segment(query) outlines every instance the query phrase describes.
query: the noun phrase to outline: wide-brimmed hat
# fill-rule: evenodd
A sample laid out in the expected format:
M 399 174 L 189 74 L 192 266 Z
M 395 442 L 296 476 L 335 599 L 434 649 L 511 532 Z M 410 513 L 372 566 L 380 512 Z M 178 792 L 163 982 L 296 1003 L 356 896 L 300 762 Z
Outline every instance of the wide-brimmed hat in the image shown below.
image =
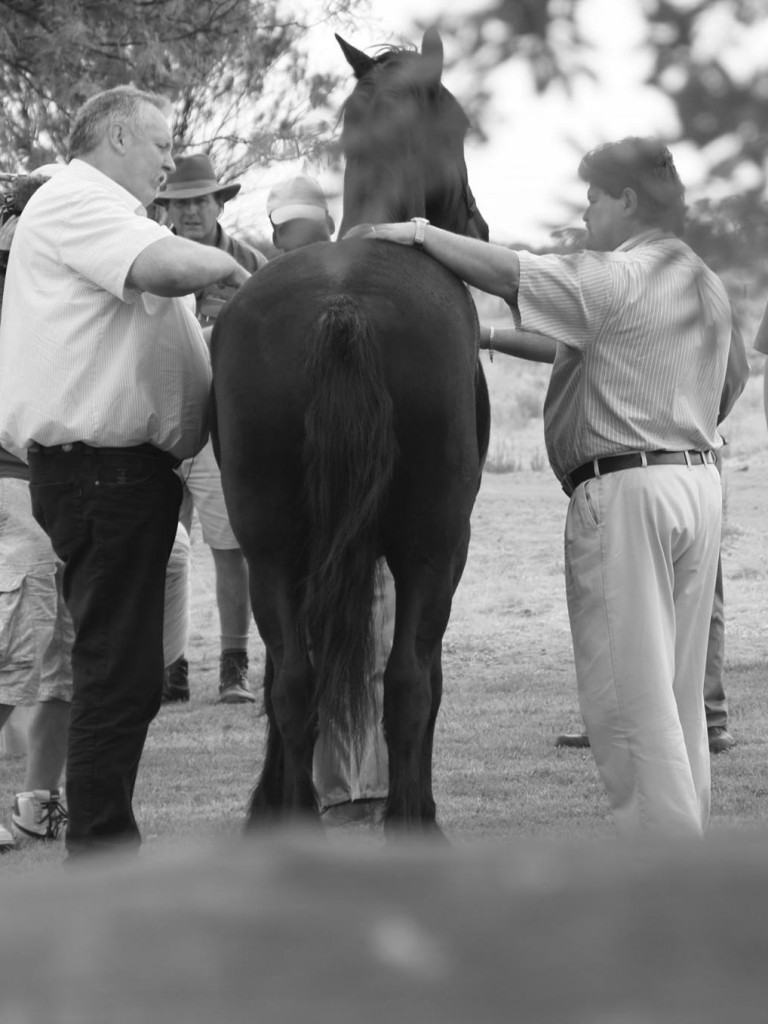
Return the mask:
M 329 212 L 327 202 L 322 189 L 316 180 L 305 175 L 297 175 L 276 184 L 271 190 L 267 199 L 267 213 L 273 225 L 280 225 L 291 220 L 301 219 L 324 220 Z
M 223 203 L 231 199 L 240 191 L 240 183 L 221 185 L 217 179 L 210 158 L 205 154 L 195 154 L 187 156 L 181 156 L 175 159 L 175 170 L 169 176 L 155 197 L 155 202 L 162 204 L 174 199 L 194 198 L 211 194 L 218 196 Z

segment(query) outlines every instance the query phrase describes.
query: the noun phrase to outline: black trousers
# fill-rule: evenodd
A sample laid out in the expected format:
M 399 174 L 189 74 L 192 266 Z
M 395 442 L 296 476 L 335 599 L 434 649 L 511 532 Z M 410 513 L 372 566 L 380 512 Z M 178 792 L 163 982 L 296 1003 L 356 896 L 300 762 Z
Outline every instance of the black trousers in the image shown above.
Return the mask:
M 74 623 L 75 637 L 72 653 L 73 693 L 66 771 L 66 790 L 69 818 L 66 841 L 69 856 L 140 843 L 140 833 L 133 813 L 132 796 L 148 727 L 160 708 L 163 675 L 163 628 L 165 573 L 176 530 L 182 490 L 170 457 L 151 446 L 101 449 L 80 445 L 29 449 L 31 497 L 34 516 L 50 537 L 55 552 L 64 564 L 63 594 Z

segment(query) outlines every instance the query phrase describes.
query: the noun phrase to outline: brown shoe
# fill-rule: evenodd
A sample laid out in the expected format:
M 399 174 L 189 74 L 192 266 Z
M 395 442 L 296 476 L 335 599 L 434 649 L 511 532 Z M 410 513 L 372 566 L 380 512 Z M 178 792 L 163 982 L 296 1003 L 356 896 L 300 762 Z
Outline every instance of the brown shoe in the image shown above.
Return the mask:
M 165 673 L 162 694 L 162 703 L 181 702 L 188 702 L 190 698 L 190 693 L 188 679 L 188 662 L 183 654 L 165 669 Z
M 736 741 L 725 726 L 713 726 L 708 728 L 708 733 L 709 749 L 712 754 L 717 754 L 728 751 L 736 745 Z
M 223 652 L 220 657 L 220 669 L 219 702 L 228 704 L 247 703 L 255 702 L 256 698 L 248 686 L 248 653 L 243 650 L 228 650 Z
M 582 748 L 590 748 L 590 743 L 588 735 L 584 732 L 580 733 L 568 733 L 558 735 L 555 741 L 555 747 Z

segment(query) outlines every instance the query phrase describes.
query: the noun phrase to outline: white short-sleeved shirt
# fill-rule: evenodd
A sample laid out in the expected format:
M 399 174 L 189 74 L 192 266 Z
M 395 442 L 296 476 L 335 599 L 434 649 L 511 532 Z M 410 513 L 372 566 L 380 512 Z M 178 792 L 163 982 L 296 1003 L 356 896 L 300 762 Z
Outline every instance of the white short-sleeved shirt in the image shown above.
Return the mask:
M 149 442 L 181 459 L 195 454 L 205 444 L 211 376 L 209 353 L 194 313 L 194 297 L 169 298 L 129 289 L 125 283 L 133 262 L 146 247 L 169 235 L 168 229 L 147 218 L 136 198 L 89 163 L 76 159 L 34 193 L 19 220 L 10 254 L 0 326 L 0 444 L 22 456 L 32 441 L 47 446 L 79 440 L 98 447 L 125 447 Z
M 675 450 L 704 450 L 721 446 L 716 427 L 731 334 L 731 311 L 726 291 L 716 275 L 679 238 L 657 231 L 647 231 L 611 251 L 539 256 L 520 251 L 519 319 L 522 327 L 554 337 L 559 343 L 544 408 L 545 438 L 550 462 L 558 478 L 594 458 L 628 451 Z

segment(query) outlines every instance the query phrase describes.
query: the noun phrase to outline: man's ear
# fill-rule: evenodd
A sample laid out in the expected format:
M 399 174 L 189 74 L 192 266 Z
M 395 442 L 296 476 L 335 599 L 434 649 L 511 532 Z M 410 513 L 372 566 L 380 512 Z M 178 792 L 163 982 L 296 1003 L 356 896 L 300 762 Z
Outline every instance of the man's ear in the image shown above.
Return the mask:
M 106 136 L 111 148 L 121 152 L 125 150 L 127 142 L 128 129 L 125 123 L 116 121 L 109 124 L 107 131 Z
M 639 203 L 636 191 L 630 187 L 626 187 L 622 192 L 623 210 L 624 214 L 629 217 L 633 217 L 637 214 Z

